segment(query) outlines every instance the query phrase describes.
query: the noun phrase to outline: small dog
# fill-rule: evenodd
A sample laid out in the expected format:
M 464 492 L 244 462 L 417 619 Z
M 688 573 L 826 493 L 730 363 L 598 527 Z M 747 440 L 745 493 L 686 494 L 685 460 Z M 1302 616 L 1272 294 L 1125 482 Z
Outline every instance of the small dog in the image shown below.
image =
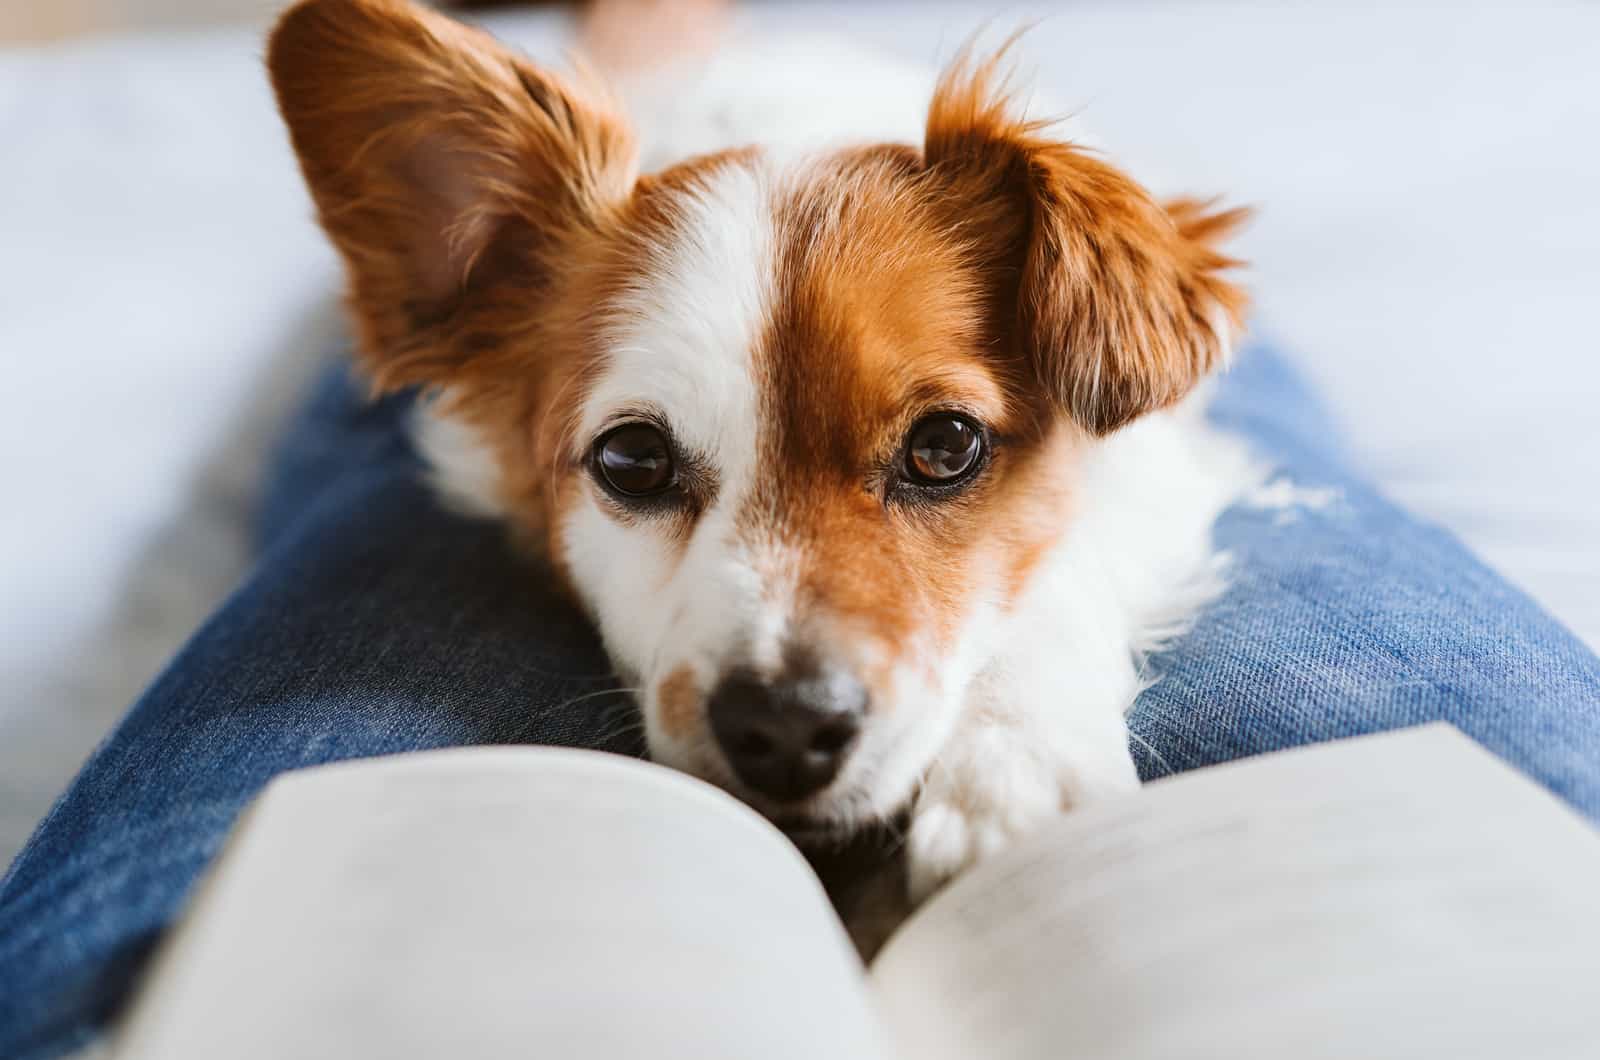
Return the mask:
M 1017 111 L 996 60 L 958 59 L 923 100 L 920 133 L 889 127 L 860 138 L 875 105 L 869 94 L 782 118 L 754 99 L 765 63 L 751 60 L 719 91 L 703 76 L 680 99 L 710 118 L 659 121 L 651 171 L 641 175 L 635 134 L 604 90 L 533 65 L 482 33 L 401 0 L 306 0 L 284 15 L 270 42 L 270 76 L 323 225 L 344 259 L 362 363 L 380 389 L 419 387 L 431 394 L 419 431 L 444 491 L 473 511 L 504 519 L 527 549 L 546 560 L 597 623 L 618 673 L 636 689 L 653 758 L 721 785 L 796 833 L 843 834 L 906 812 L 906 865 L 913 899 L 1068 807 L 1137 788 L 1124 715 L 1142 686 L 1141 656 L 1181 628 L 1220 584 L 1211 524 L 1252 482 L 1248 461 L 1183 399 L 1225 358 L 1246 301 L 1217 245 L 1244 216 L 1188 200 L 1161 205 L 1124 173 Z M 804 146 L 790 133 L 832 123 L 853 142 Z

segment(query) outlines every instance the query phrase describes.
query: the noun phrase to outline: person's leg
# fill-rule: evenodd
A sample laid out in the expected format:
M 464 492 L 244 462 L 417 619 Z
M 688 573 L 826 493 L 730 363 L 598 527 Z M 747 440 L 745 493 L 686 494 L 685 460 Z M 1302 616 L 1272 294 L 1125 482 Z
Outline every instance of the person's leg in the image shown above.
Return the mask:
M 273 776 L 288 769 L 340 759 L 460 744 L 532 742 L 639 751 L 631 704 L 612 688 L 605 656 L 585 621 L 542 584 L 539 573 L 509 555 L 498 528 L 445 514 L 428 496 L 399 423 L 405 402 L 362 403 L 341 371 L 331 376 L 289 438 L 264 511 L 264 553 L 252 574 L 186 646 L 100 747 L 0 881 L 0 1057 L 54 1056 L 90 1038 L 127 994 L 131 977 L 244 806 Z
M 639 750 L 625 699 L 607 692 L 606 662 L 587 625 L 507 553 L 498 530 L 442 514 L 420 484 L 392 402 L 364 409 L 336 379 L 296 430 L 268 501 L 261 566 L 178 657 L 89 763 L 0 886 L 0 1056 L 51 1056 L 85 1039 L 125 996 L 132 973 L 245 802 L 278 771 L 339 758 L 454 744 L 520 740 Z M 1330 488 L 1293 512 L 1245 504 L 1225 514 L 1218 535 L 1236 557 L 1232 589 L 1189 634 L 1151 664 L 1164 677 L 1142 697 L 1131 719 L 1145 776 L 1313 740 L 1445 717 L 1594 814 L 1600 777 L 1600 664 L 1553 621 L 1470 558 L 1448 535 L 1410 520 L 1369 491 L 1330 451 L 1332 433 L 1280 361 L 1257 351 L 1220 388 L 1216 417 L 1253 439 L 1299 489 Z
M 1398 510 L 1359 479 L 1341 458 L 1329 418 L 1282 359 L 1257 346 L 1222 383 L 1212 410 L 1213 419 L 1247 438 L 1277 468 L 1261 498 L 1227 511 L 1217 526 L 1218 541 L 1233 557 L 1230 589 L 1186 635 L 1150 662 L 1160 679 L 1142 695 L 1130 719 L 1136 759 L 1145 778 L 1293 745 L 1439 720 L 1448 721 L 1600 822 L 1600 660 L 1531 600 L 1473 558 L 1452 535 Z

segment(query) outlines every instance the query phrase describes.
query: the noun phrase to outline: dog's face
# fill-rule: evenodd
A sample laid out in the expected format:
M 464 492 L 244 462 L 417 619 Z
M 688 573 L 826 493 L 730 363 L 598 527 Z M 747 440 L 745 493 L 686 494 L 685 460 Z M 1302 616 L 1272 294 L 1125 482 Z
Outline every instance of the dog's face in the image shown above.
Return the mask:
M 620 674 L 637 689 L 654 757 L 732 789 L 774 817 L 843 829 L 898 808 L 945 743 L 973 679 L 1000 651 L 1032 573 L 1072 525 L 1075 468 L 1097 437 L 1182 396 L 1219 359 L 1242 296 L 1217 275 L 1229 263 L 1209 246 L 1238 219 L 1184 203 L 1162 209 L 1121 173 L 1009 116 L 985 66 L 947 74 L 932 102 L 924 147 L 866 146 L 779 163 L 756 148 L 692 160 L 661 174 L 636 177 L 629 132 L 594 92 L 565 83 L 440 17 L 381 0 L 312 0 L 284 18 L 268 62 L 323 223 L 346 259 L 365 364 L 383 387 L 422 385 L 438 393 L 432 446 L 446 482 L 503 517 L 560 572 L 597 621 Z
M 996 305 L 919 157 L 905 148 L 871 148 L 820 158 L 780 171 L 758 153 L 693 163 L 683 184 L 661 194 L 671 221 L 638 256 L 627 283 L 603 308 L 593 373 L 579 397 L 565 458 L 575 482 L 553 515 L 555 551 L 600 624 L 613 657 L 639 690 L 653 756 L 733 788 L 771 812 L 840 821 L 883 811 L 903 799 L 949 731 L 970 677 L 985 661 L 1030 568 L 1067 523 L 1069 473 L 1085 435 L 1036 399 L 1023 363 L 994 349 Z

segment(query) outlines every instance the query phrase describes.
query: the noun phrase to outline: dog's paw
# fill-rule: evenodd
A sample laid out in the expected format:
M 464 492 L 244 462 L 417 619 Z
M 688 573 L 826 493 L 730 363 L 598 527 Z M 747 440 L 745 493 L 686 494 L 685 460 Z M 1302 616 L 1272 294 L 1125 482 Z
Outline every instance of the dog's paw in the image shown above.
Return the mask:
M 912 902 L 919 903 L 967 867 L 994 855 L 1065 808 L 1053 783 L 1039 769 L 1037 763 L 1018 761 L 1005 770 L 1008 775 L 985 780 L 960 769 L 937 768 L 924 784 L 913 809 L 906 845 L 907 886 Z
M 1138 778 L 1125 743 L 1090 761 L 1056 762 L 1047 759 L 1005 730 L 970 734 L 969 741 L 943 757 L 928 775 L 913 807 L 906 845 L 907 886 L 912 902 L 919 903 L 968 867 L 996 854 L 1051 819 L 1077 805 L 1138 789 Z

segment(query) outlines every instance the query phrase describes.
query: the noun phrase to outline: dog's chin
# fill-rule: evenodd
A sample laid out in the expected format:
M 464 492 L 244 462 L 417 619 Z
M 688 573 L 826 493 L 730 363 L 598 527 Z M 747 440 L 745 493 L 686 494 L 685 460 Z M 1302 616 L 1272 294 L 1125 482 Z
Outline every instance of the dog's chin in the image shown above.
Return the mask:
M 866 787 L 851 785 L 836 789 L 829 788 L 803 804 L 764 805 L 758 800 L 747 800 L 800 847 L 822 849 L 846 846 L 885 829 L 893 830 L 895 821 L 905 819 L 912 799 L 912 791 L 908 790 L 892 798 Z
M 795 821 L 787 833 L 816 873 L 863 960 L 868 962 L 912 910 L 906 883 L 904 839 L 909 823 L 906 813 L 867 821 L 859 821 L 842 831 L 826 823 L 817 831 L 810 830 L 814 821 Z
M 809 812 L 792 808 L 781 808 L 766 814 L 773 824 L 794 842 L 803 847 L 830 847 L 848 844 L 859 835 L 873 830 L 894 814 L 881 815 L 856 813 L 842 814 L 830 814 L 822 812 Z
M 804 847 L 826 847 L 847 843 L 861 828 L 851 823 L 803 814 L 779 813 L 770 817 L 773 824 L 798 845 Z
M 801 848 L 825 849 L 849 845 L 864 834 L 871 833 L 904 814 L 910 802 L 910 793 L 902 799 L 878 805 L 868 790 L 853 786 L 827 789 L 802 802 L 775 802 L 749 790 L 735 780 L 718 775 L 713 771 L 695 771 L 695 775 L 724 789 L 760 813 Z
M 719 785 L 758 812 L 798 844 L 840 844 L 894 816 L 902 807 L 895 805 L 879 810 L 869 803 L 866 792 L 849 789 L 838 791 L 828 790 L 802 802 L 779 803 L 751 792 L 735 782 Z
M 754 809 L 801 847 L 830 848 L 844 846 L 904 818 L 915 796 L 917 771 L 908 772 L 903 782 L 884 771 L 882 759 L 875 758 L 854 770 L 848 769 L 834 784 L 800 802 L 780 802 L 766 797 L 742 784 L 719 755 L 698 753 L 680 746 L 659 746 L 652 740 L 647 752 L 652 760 L 722 789 Z

